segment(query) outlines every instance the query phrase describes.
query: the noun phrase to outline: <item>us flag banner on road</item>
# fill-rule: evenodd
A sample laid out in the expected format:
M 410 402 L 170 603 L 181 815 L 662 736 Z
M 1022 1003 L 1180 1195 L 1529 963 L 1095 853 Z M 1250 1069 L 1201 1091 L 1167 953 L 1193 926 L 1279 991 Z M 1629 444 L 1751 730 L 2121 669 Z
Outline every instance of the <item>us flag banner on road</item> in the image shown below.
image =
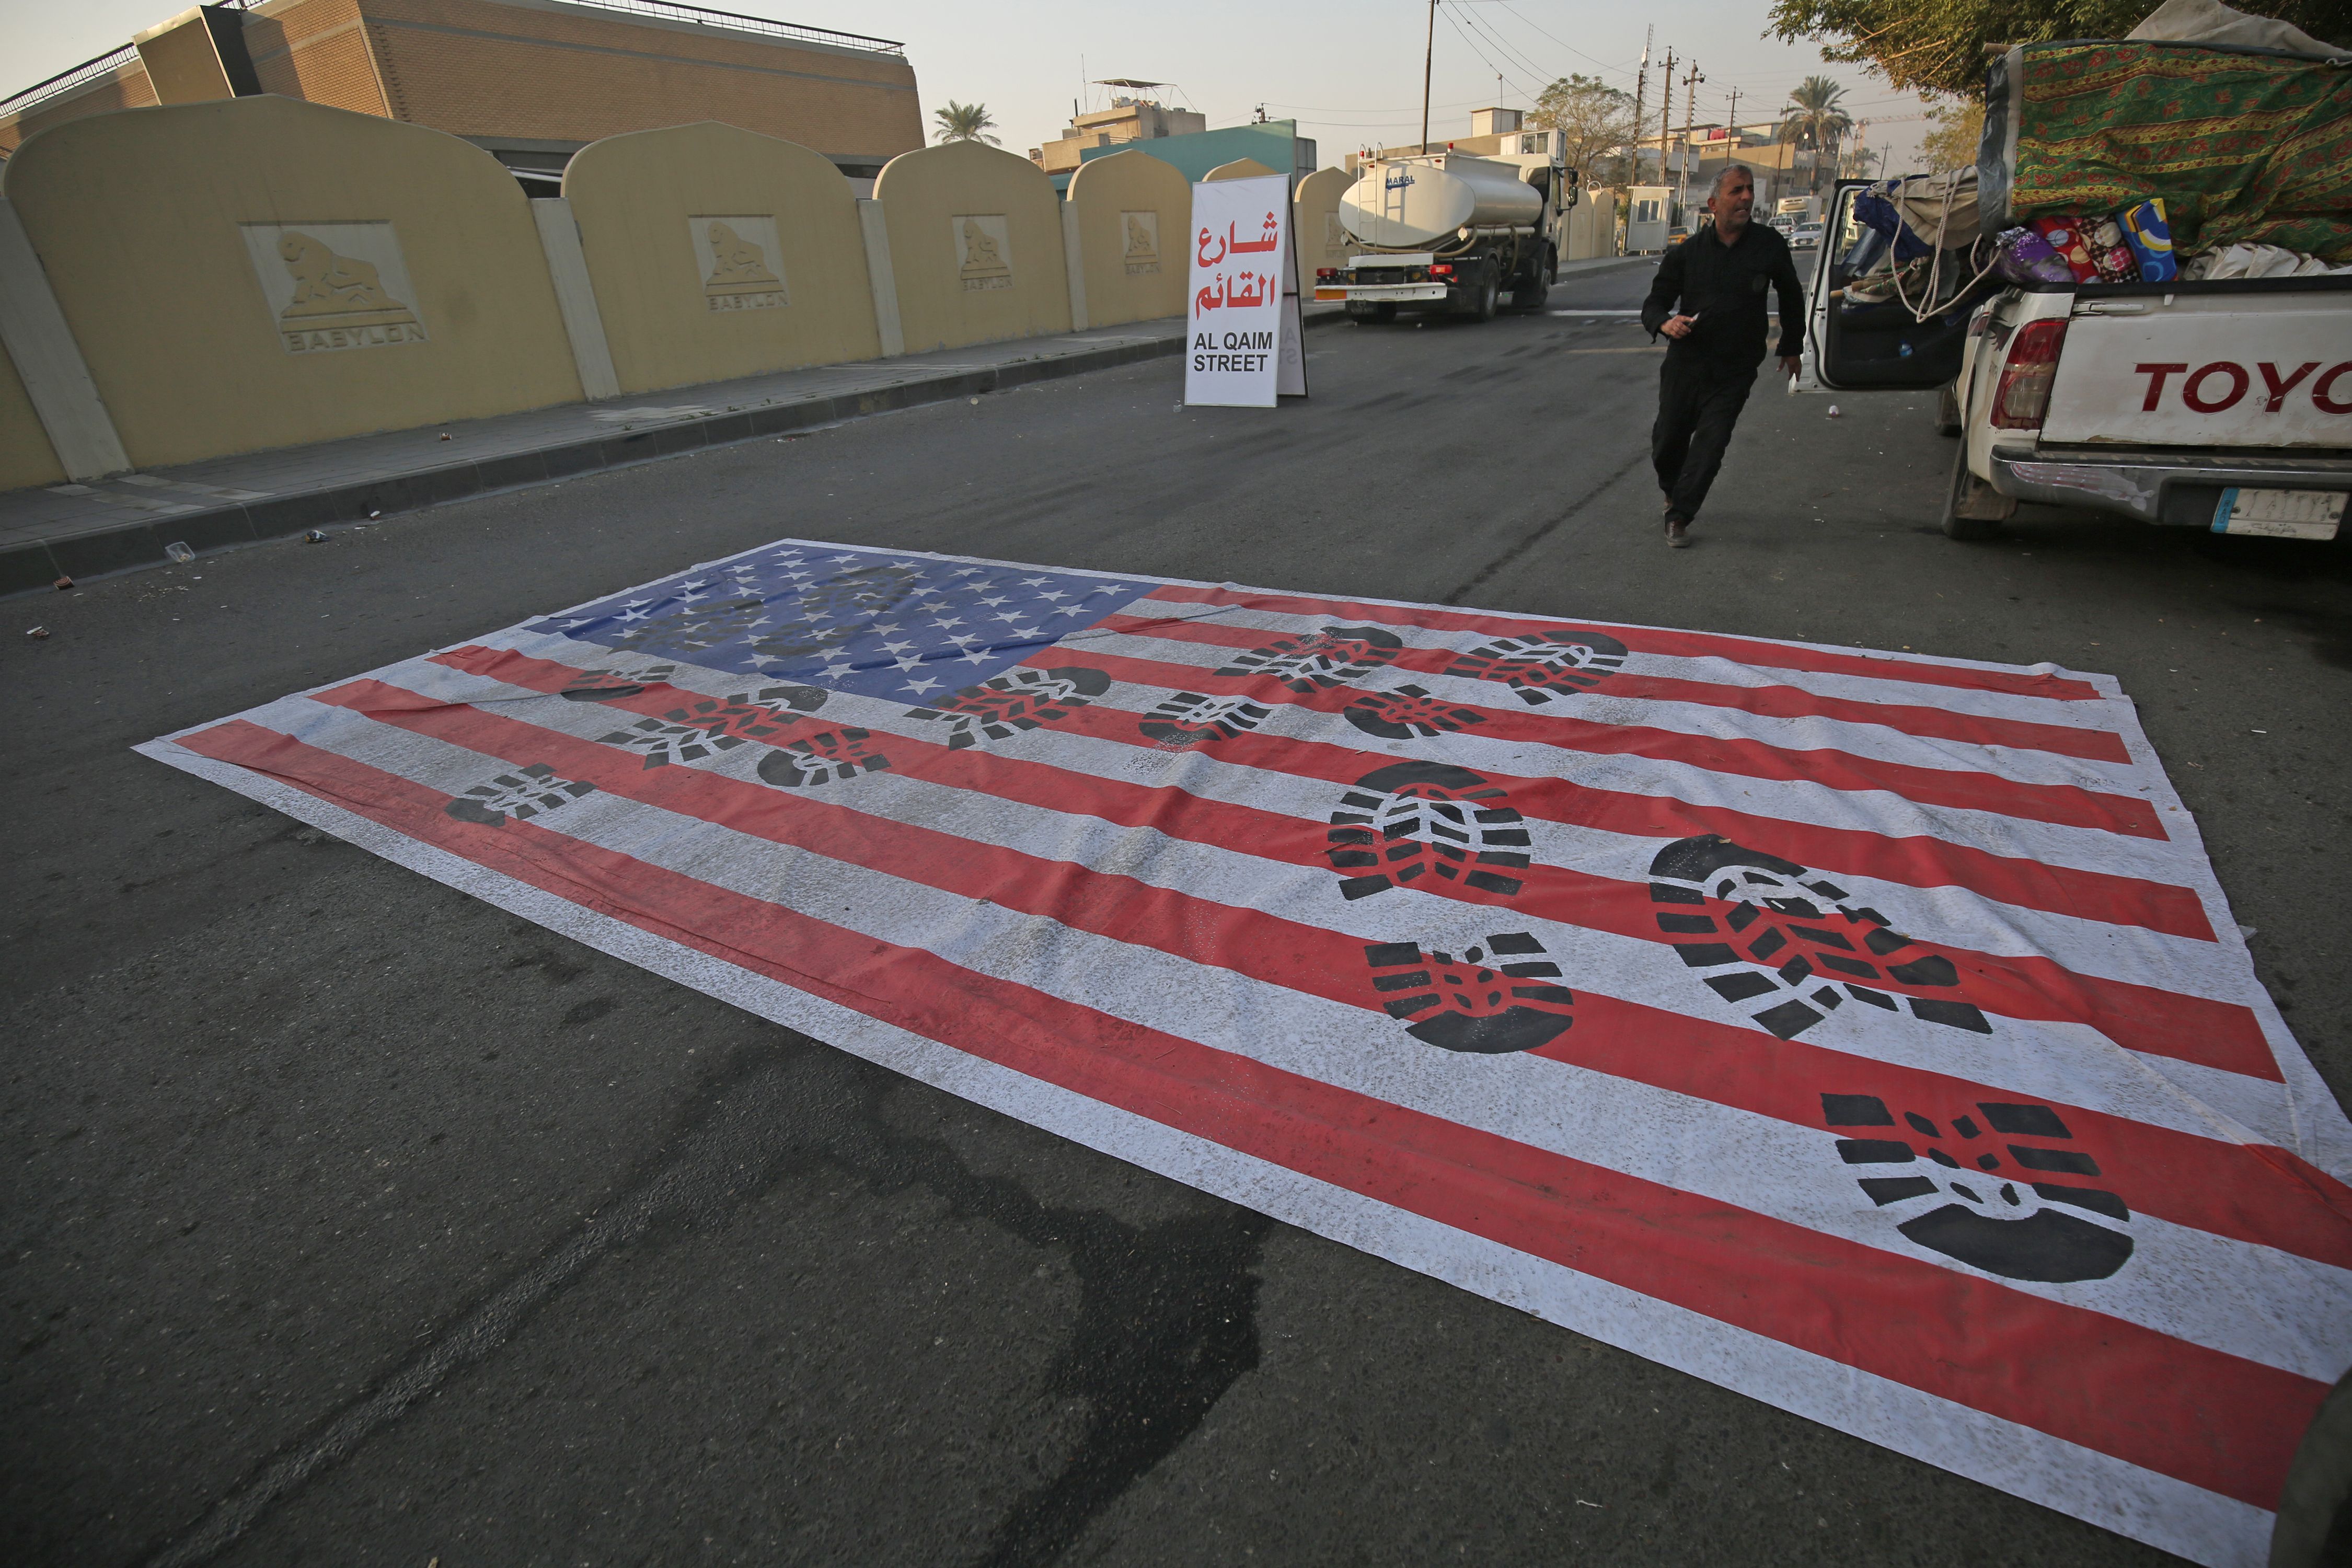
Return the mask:
M 2294 1446 L 2352 1352 L 2352 1131 L 2260 986 L 2192 824 L 2112 677 L 788 541 L 153 742 L 140 749 L 573 938 L 916 1078 L 1118 1157 L 1874 1442 L 2210 1564 L 2260 1563 Z

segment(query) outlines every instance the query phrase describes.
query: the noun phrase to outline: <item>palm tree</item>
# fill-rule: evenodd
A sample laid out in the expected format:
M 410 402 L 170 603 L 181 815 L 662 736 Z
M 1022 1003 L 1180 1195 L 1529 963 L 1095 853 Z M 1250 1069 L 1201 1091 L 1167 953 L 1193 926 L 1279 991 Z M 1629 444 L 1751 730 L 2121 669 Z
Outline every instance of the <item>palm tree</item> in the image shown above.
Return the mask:
M 975 141 L 995 145 L 1003 144 L 998 137 L 988 133 L 996 124 L 983 103 L 963 104 L 950 99 L 944 107 L 934 111 L 934 118 L 938 124 L 938 139 L 941 142 Z
M 1853 128 L 1853 121 L 1838 105 L 1845 89 L 1831 78 L 1811 75 L 1790 92 L 1790 103 L 1779 132 L 1779 140 L 1811 151 L 1811 174 L 1810 189 L 1818 192 L 1822 152 L 1826 148 L 1833 154 L 1842 137 Z

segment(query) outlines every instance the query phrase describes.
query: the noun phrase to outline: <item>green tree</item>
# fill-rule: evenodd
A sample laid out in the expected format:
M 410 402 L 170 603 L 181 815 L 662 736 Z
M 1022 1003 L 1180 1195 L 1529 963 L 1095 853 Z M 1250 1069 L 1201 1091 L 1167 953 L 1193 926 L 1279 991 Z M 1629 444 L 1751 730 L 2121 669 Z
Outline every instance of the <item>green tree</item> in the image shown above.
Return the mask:
M 1624 176 L 1622 152 L 1638 135 L 1632 96 L 1594 78 L 1575 74 L 1553 81 L 1538 97 L 1528 121 L 1534 127 L 1554 132 L 1568 167 L 1577 170 L 1584 186 L 1618 182 Z
M 990 133 L 997 125 L 983 103 L 964 104 L 950 99 L 945 107 L 933 111 L 940 142 L 975 141 L 1001 146 L 1001 139 Z
M 1921 142 L 1920 155 L 1929 172 L 1938 174 L 1976 164 L 1982 135 L 1984 114 L 1982 101 L 1956 101 L 1931 105 L 1927 115 L 1933 128 Z
M 1932 94 L 1981 96 L 1987 47 L 2056 39 L 2123 37 L 2155 7 L 2151 0 L 1772 0 L 1769 33 L 1785 42 L 1813 40 L 1831 61 L 1865 63 L 1895 87 Z M 2258 9 L 2241 5 L 2237 8 L 2290 22 L 2326 42 L 2352 47 L 2352 0 L 2258 0 Z
M 1779 140 L 1811 153 L 1811 190 L 1819 191 L 1822 154 L 1827 151 L 1834 167 L 1838 146 L 1853 123 L 1839 104 L 1846 89 L 1832 79 L 1819 75 L 1809 77 L 1790 93 L 1790 104 L 1779 129 Z

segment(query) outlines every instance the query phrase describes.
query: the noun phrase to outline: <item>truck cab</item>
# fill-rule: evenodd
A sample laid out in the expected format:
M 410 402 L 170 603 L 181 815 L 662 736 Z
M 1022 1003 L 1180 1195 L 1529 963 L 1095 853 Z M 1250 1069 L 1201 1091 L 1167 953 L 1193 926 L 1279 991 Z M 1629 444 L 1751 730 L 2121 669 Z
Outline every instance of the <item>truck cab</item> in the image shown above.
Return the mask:
M 1899 300 L 1850 303 L 1844 290 L 1878 261 L 1885 242 L 1854 219 L 1852 202 L 1865 182 L 1840 182 L 1832 202 L 1808 307 L 1807 374 L 1819 387 L 1835 391 L 1944 390 L 1938 427 L 1959 438 L 1942 523 L 1952 538 L 1986 538 L 2026 500 L 2096 510 L 2158 524 L 2303 540 L 2335 538 L 2352 491 L 2352 275 L 1979 289 L 1924 319 Z

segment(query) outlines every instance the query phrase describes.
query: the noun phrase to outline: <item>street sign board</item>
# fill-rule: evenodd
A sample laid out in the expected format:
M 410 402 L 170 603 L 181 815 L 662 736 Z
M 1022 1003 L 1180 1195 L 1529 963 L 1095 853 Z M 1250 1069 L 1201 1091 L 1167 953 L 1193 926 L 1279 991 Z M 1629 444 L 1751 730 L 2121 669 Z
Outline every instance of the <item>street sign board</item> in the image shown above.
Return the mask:
M 1305 395 L 1304 356 L 1292 256 L 1291 207 L 1286 177 L 1276 176 L 1198 183 L 1193 188 L 1187 334 L 1185 400 L 1188 405 L 1272 407 L 1280 394 Z

